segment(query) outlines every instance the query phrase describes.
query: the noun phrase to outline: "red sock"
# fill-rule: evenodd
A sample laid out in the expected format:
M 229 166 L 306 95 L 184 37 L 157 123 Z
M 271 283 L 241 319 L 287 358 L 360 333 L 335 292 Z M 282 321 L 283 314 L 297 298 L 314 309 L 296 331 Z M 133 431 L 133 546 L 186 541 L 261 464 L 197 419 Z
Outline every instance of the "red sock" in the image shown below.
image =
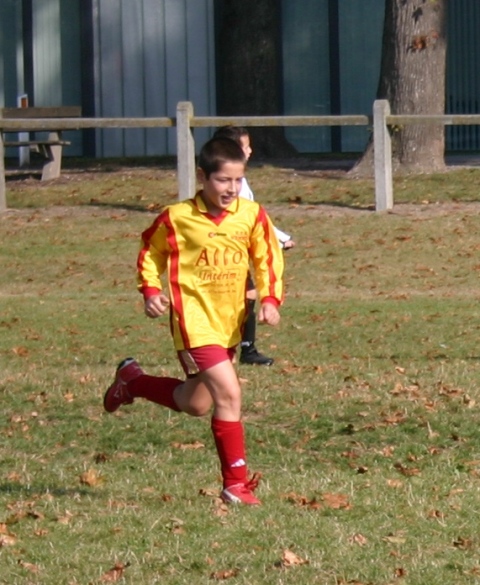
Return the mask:
M 180 410 L 175 402 L 173 394 L 176 387 L 184 382 L 178 379 L 166 377 L 158 377 L 147 375 L 142 375 L 128 383 L 128 391 L 131 396 L 135 398 L 140 397 L 179 412 Z
M 243 424 L 239 421 L 224 421 L 212 417 L 211 426 L 216 446 L 220 461 L 224 488 L 237 484 L 247 482 L 247 470 L 246 461 Z

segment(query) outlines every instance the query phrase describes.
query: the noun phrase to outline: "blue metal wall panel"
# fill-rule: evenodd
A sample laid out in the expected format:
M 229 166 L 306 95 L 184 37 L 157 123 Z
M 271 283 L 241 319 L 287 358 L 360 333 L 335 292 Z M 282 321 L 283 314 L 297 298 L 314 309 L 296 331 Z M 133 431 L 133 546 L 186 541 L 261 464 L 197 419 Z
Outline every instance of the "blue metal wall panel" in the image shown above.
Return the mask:
M 0 26 L 0 106 L 16 106 L 17 102 L 17 96 L 24 93 L 23 78 L 23 52 L 21 43 L 17 42 L 21 34 L 21 5 L 14 0 L 8 0 L 0 3 L 0 21 L 4 26 Z M 7 156 L 16 156 L 19 150 L 7 148 L 6 152 Z
M 207 0 L 197 0 L 199 13 L 195 13 L 189 10 L 186 1 L 187 61 L 187 73 L 189 101 L 193 102 L 196 115 L 207 115 L 207 112 L 215 112 L 215 108 L 214 41 L 213 20 L 214 22 L 213 4 Z M 210 138 L 214 129 L 195 129 L 195 145 L 200 145 Z M 205 58 L 210 66 L 205 67 Z
M 123 115 L 126 117 L 145 116 L 145 84 L 146 74 L 143 56 L 151 48 L 146 46 L 144 39 L 144 3 L 127 0 L 121 0 L 121 29 L 123 52 L 122 88 L 124 105 Z M 145 129 L 127 129 L 124 134 L 124 156 L 132 156 L 145 152 Z
M 187 37 L 186 24 L 186 7 L 185 0 L 164 0 L 165 8 L 165 18 L 163 34 L 165 38 L 166 52 L 165 72 L 164 73 L 168 81 L 167 88 L 167 112 L 171 115 L 175 115 L 177 102 L 180 101 L 177 96 L 187 96 L 188 92 L 187 45 L 186 41 Z M 169 144 L 169 151 L 174 152 L 176 142 L 176 138 L 173 132 L 168 132 Z
M 165 20 L 165 8 L 164 3 L 157 0 L 144 0 L 144 35 L 145 43 L 150 49 L 144 54 L 145 72 L 144 80 L 145 92 L 145 115 L 151 117 L 165 116 L 167 111 L 167 80 L 164 74 L 166 67 L 166 44 L 163 32 Z M 145 154 L 150 155 L 169 152 L 168 139 L 169 131 L 160 127 L 159 129 L 147 129 L 146 136 Z
M 35 93 L 33 99 L 36 106 L 58 105 L 62 103 L 61 58 L 61 40 L 60 0 L 37 0 L 32 3 L 33 13 L 33 37 L 34 41 L 33 64 Z
M 384 12 L 384 0 L 341 0 L 339 4 L 340 91 L 341 111 L 342 115 L 355 114 L 372 114 L 372 105 L 375 100 L 379 77 L 381 59 Z M 364 149 L 369 138 L 371 129 L 364 127 L 342 127 L 341 134 L 341 146 L 343 152 L 358 152 Z
M 97 36 L 95 60 L 98 65 L 98 73 L 96 80 L 95 92 L 98 97 L 96 111 L 96 117 L 124 117 L 123 74 L 123 63 L 121 26 L 122 20 L 121 3 L 117 0 L 96 0 L 97 9 L 94 15 Z M 97 138 L 97 155 L 102 156 L 118 157 L 124 155 L 123 129 L 109 129 L 96 132 Z
M 457 0 L 449 3 L 448 26 L 448 31 L 446 109 L 447 113 L 455 113 L 476 114 L 480 113 L 480 3 L 476 0 Z M 468 151 L 480 149 L 480 126 L 453 126 L 446 129 L 446 149 L 452 151 Z
M 60 26 L 61 34 L 60 43 L 61 65 L 61 83 L 62 105 L 81 105 L 80 99 L 81 93 L 81 53 L 80 48 L 81 44 L 80 33 L 80 4 L 81 0 L 70 0 L 69 2 L 61 1 L 60 6 Z
M 212 116 L 215 112 L 215 77 L 213 0 L 92 0 L 94 37 L 94 83 L 90 89 L 95 98 L 95 116 L 175 116 L 177 103 L 184 100 L 193 101 L 196 114 Z M 332 68 L 332 32 L 329 28 L 329 8 L 338 4 L 339 96 L 341 114 L 371 113 L 379 72 L 384 0 L 282 0 L 283 20 L 284 114 L 332 114 L 332 83 L 336 80 Z M 80 18 L 83 0 L 33 0 L 33 72 L 35 87 L 33 99 L 37 105 L 79 104 L 82 96 Z M 480 2 L 476 0 L 456 0 L 449 3 L 447 69 L 447 113 L 480 113 Z M 17 95 L 24 93 L 24 59 L 22 31 L 22 2 L 18 0 L 0 0 L 0 105 L 15 106 Z M 121 130 L 96 131 L 98 156 L 122 156 L 172 154 L 176 152 L 175 129 Z M 287 137 L 303 152 L 325 152 L 331 149 L 331 130 L 326 128 L 289 128 Z M 477 126 L 447 127 L 447 150 L 480 150 L 480 130 Z M 344 151 L 362 150 L 366 137 L 364 128 L 343 128 L 341 146 Z M 70 134 L 74 144 L 66 153 L 81 153 L 79 132 Z M 196 143 L 201 144 L 210 134 L 210 129 L 196 131 Z
M 0 22 L 2 25 L 0 28 L 0 106 L 16 106 L 17 95 L 24 93 L 23 78 L 23 48 L 22 43 L 18 41 L 21 37 L 22 14 L 21 3 L 17 0 L 2 0 L 0 3 Z
M 39 106 L 72 105 L 80 105 L 80 80 L 79 75 L 80 53 L 79 24 L 79 0 L 33 0 L 32 5 L 32 17 L 33 71 L 34 93 L 29 96 L 29 103 Z M 2 105 L 13 107 L 17 106 L 17 96 L 26 92 L 26 84 L 24 72 L 24 51 L 22 23 L 22 2 L 15 0 L 3 0 L 0 4 L 0 21 L 2 25 L 0 32 L 0 68 L 4 73 L 4 79 L 0 86 L 0 98 Z M 64 138 L 73 143 L 65 149 L 67 155 L 81 154 L 81 135 L 77 132 L 65 133 Z M 16 154 L 15 149 L 10 149 L 9 154 Z
M 283 74 L 284 115 L 326 115 L 331 113 L 330 92 L 328 10 L 328 0 L 282 0 Z M 329 128 L 316 128 L 298 127 L 285 129 L 286 138 L 301 152 L 328 152 L 331 148 Z
M 60 28 L 61 32 L 60 43 L 61 67 L 61 105 L 68 105 L 81 106 L 81 55 L 80 22 L 79 18 L 80 12 L 80 4 L 81 0 L 61 0 L 60 5 Z M 72 144 L 64 149 L 67 156 L 82 156 L 82 134 L 77 131 L 64 133 L 63 137 Z
M 193 101 L 196 114 L 211 115 L 215 113 L 215 98 L 213 46 L 213 0 L 94 0 L 94 8 L 96 79 L 96 115 L 102 117 L 175 116 L 178 101 Z M 176 153 L 176 129 L 148 130 L 97 130 L 97 152 L 99 156 L 134 156 Z

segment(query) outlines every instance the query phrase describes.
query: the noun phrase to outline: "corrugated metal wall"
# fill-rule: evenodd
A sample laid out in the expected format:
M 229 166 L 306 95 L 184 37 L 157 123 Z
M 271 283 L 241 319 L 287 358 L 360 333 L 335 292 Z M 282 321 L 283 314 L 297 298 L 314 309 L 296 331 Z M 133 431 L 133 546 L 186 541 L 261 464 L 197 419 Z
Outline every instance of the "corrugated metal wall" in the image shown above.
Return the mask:
M 34 95 L 30 97 L 31 102 L 38 106 L 73 105 L 81 105 L 80 43 L 79 0 L 33 0 L 32 5 L 32 29 L 34 45 L 33 50 L 33 73 Z M 80 132 L 65 132 L 63 137 L 72 143 L 66 150 L 66 155 L 82 155 L 82 137 Z
M 81 105 L 80 86 L 80 73 L 79 0 L 33 0 L 31 18 L 33 47 L 30 56 L 26 47 L 22 5 L 20 0 L 0 0 L 0 28 L 1 50 L 0 68 L 4 74 L 0 89 L 0 101 L 5 106 L 17 106 L 17 96 L 28 92 L 27 73 L 25 63 L 31 58 L 33 92 L 30 91 L 29 104 L 38 106 Z M 79 132 L 67 132 L 63 137 L 73 143 L 65 151 L 71 155 L 82 155 L 82 138 Z M 15 154 L 14 149 L 8 152 Z
M 335 3 L 328 0 L 282 0 L 284 98 L 285 114 L 299 115 L 303 114 L 318 115 L 341 114 L 371 114 L 377 86 L 380 66 L 382 33 L 384 10 L 384 0 L 339 0 Z M 327 128 L 293 128 L 286 131 L 287 136 L 300 152 L 328 152 L 332 150 L 361 151 L 369 137 L 367 128 L 344 127 L 335 129 Z
M 449 3 L 448 26 L 447 81 L 446 109 L 448 113 L 459 113 L 476 114 L 480 112 L 480 0 L 455 0 Z M 480 126 L 457 126 L 447 127 L 446 140 L 447 150 L 467 151 L 480 149 Z
M 0 6 L 0 106 L 4 106 L 8 105 L 15 106 L 18 94 L 23 94 L 25 90 L 23 83 L 23 47 L 21 42 L 22 20 L 21 2 L 17 0 L 1 0 Z
M 31 68 L 33 91 L 29 101 L 37 106 L 82 105 L 82 96 L 90 89 L 82 87 L 82 67 L 95 67 L 89 102 L 96 104 L 93 115 L 100 117 L 114 117 L 175 116 L 177 103 L 186 100 L 192 101 L 198 114 L 215 115 L 215 71 L 213 21 L 213 0 L 93 0 L 93 63 L 82 63 L 81 19 L 81 11 L 87 11 L 87 4 L 81 0 L 33 0 L 31 19 L 32 37 Z M 28 74 L 24 70 L 25 32 L 22 28 L 22 2 L 18 0 L 0 0 L 0 105 L 16 106 L 17 95 L 25 92 Z M 96 131 L 96 155 L 102 157 L 176 154 L 176 130 L 122 130 Z M 81 154 L 81 132 L 71 132 L 66 137 L 74 143 L 65 150 L 67 155 Z M 201 143 L 209 136 L 208 130 L 198 130 L 195 143 Z
M 284 115 L 327 115 L 331 112 L 330 89 L 328 14 L 328 0 L 305 0 L 301 2 L 289 0 L 282 1 L 283 77 Z M 286 129 L 285 133 L 288 140 L 301 152 L 327 152 L 331 150 L 331 135 L 328 128 L 319 128 L 295 127 Z
M 197 115 L 213 115 L 215 111 L 215 88 L 213 22 L 213 0 L 94 0 L 95 78 L 96 116 L 105 117 L 175 116 L 177 103 L 186 100 L 193 102 Z M 97 131 L 97 154 L 104 157 L 141 155 L 172 154 L 176 153 L 176 140 L 175 131 L 171 129 L 142 129 L 122 130 Z M 195 135 L 196 143 L 202 143 L 208 136 L 208 130 L 198 130 Z
M 286 114 L 371 114 L 379 79 L 384 11 L 384 0 L 289 0 L 282 0 L 283 20 L 284 101 Z M 480 0 L 456 0 L 449 3 L 448 20 L 448 49 L 446 111 L 450 113 L 480 113 Z M 345 152 L 362 150 L 369 136 L 367 128 L 344 128 L 340 129 L 287 129 L 287 136 L 300 152 L 327 152 L 338 149 Z M 476 126 L 446 127 L 446 147 L 447 151 L 480 149 L 480 128 Z M 340 137 L 336 146 L 333 139 L 335 131 Z M 337 18 L 332 18 L 332 11 L 337 11 Z
M 384 12 L 384 0 L 339 0 L 339 7 L 340 89 L 341 112 L 343 115 L 365 113 L 371 114 L 373 102 L 377 89 L 381 59 Z M 371 129 L 364 127 L 342 127 L 341 132 L 341 148 L 343 152 L 355 152 L 362 151 L 370 136 Z
M 18 95 L 24 93 L 27 85 L 34 85 L 31 97 L 36 105 L 80 104 L 87 94 L 96 116 L 175 116 L 177 102 L 185 100 L 193 101 L 197 114 L 215 115 L 214 0 L 35 0 L 31 2 L 32 51 L 30 55 L 22 25 L 22 5 L 29 6 L 19 0 L 0 0 L 0 105 L 14 106 Z M 283 24 L 284 110 L 288 114 L 371 113 L 379 73 L 384 0 L 282 0 Z M 447 72 L 447 113 L 480 113 L 480 0 L 456 0 L 449 3 L 448 29 L 449 41 Z M 96 131 L 97 156 L 132 156 L 176 154 L 175 130 L 132 130 Z M 368 136 L 366 128 L 289 128 L 286 134 L 301 152 L 353 151 L 362 149 Z M 480 150 L 480 130 L 477 126 L 447 128 L 447 150 Z M 92 63 L 81 62 L 87 40 L 81 36 L 81 17 L 91 2 L 93 10 L 90 21 L 93 27 Z M 74 143 L 66 153 L 81 154 L 81 135 L 77 132 L 68 136 Z M 82 86 L 82 70 L 93 66 L 95 70 L 89 87 Z M 195 144 L 201 144 L 210 134 L 210 130 L 198 130 Z

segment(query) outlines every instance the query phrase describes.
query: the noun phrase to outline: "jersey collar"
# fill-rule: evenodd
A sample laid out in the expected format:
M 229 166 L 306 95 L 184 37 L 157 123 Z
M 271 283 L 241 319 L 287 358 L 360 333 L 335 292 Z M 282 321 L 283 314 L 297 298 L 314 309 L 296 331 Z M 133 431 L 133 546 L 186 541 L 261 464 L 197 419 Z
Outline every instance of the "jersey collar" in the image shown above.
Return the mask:
M 204 214 L 210 216 L 210 214 L 207 209 L 205 204 L 201 196 L 202 191 L 198 191 L 194 198 L 194 202 L 199 211 Z M 237 212 L 239 205 L 239 197 L 237 197 L 232 202 L 229 207 L 222 211 L 216 219 L 225 217 L 226 213 L 233 213 Z

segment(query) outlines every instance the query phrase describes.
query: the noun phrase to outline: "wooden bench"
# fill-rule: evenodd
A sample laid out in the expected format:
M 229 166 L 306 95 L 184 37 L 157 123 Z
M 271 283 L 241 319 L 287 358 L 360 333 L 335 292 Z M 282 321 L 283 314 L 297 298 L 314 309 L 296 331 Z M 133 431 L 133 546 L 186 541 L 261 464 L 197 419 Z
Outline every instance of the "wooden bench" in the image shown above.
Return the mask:
M 69 141 L 62 140 L 62 130 L 49 130 L 47 139 L 7 140 L 4 141 L 4 147 L 29 147 L 31 151 L 39 153 L 45 158 L 42 171 L 42 180 L 48 180 L 60 177 L 63 146 L 70 145 Z M 32 125 L 21 131 L 32 132 L 38 132 L 43 131 L 42 125 L 37 120 L 46 119 L 76 118 L 81 116 L 81 108 L 76 106 L 61 106 L 57 107 L 38 107 L 16 108 L 2 108 L 1 115 L 4 119 L 32 120 Z M 4 133 L 14 133 L 9 130 Z

